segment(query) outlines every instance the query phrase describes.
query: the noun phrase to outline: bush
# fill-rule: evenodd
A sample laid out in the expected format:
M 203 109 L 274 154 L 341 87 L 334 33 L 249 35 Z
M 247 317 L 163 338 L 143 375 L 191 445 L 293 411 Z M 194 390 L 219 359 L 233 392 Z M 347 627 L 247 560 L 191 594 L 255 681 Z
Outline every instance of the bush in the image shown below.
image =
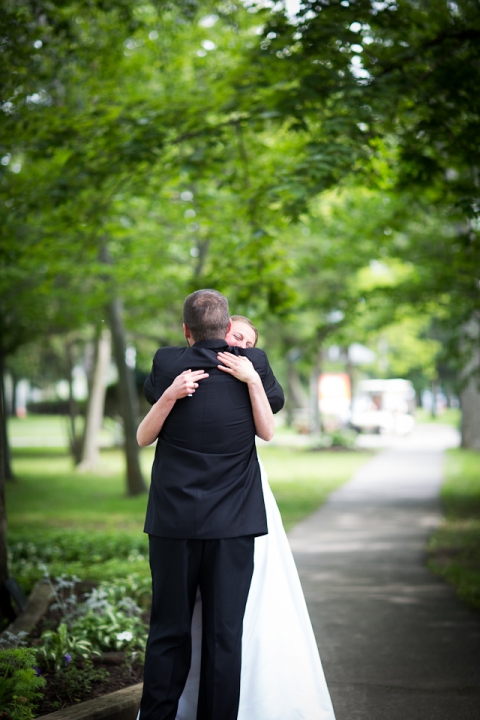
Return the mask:
M 41 690 L 46 684 L 45 679 L 41 677 L 36 666 L 35 650 L 31 648 L 18 647 L 18 648 L 0 650 L 0 708 L 4 710 L 6 720 L 32 720 L 35 716 L 34 711 L 36 706 L 43 696 Z
M 342 447 L 347 449 L 351 449 L 355 447 L 357 437 L 357 433 L 350 429 L 339 429 L 332 432 L 330 436 L 331 438 L 331 447 Z

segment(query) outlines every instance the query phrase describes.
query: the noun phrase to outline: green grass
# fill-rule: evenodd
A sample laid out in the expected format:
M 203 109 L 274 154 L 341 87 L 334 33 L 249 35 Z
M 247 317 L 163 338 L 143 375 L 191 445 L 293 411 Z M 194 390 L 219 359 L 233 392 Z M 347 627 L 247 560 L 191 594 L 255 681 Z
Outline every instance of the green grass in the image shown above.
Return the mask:
M 415 418 L 417 423 L 428 423 L 445 424 L 450 425 L 456 428 L 460 428 L 461 413 L 459 409 L 446 408 L 444 412 L 432 417 L 430 412 L 425 410 L 422 408 L 417 408 L 415 411 Z
M 13 447 L 22 447 L 26 445 L 32 447 L 56 447 L 63 448 L 68 447 L 68 422 L 66 417 L 58 415 L 28 415 L 24 418 L 13 417 L 8 419 L 8 429 L 9 441 Z
M 13 453 L 13 466 L 17 480 L 7 483 L 6 492 L 9 548 L 11 552 L 11 572 L 27 592 L 43 574 L 41 563 L 47 564 L 50 575 L 55 577 L 63 573 L 97 581 L 129 576 L 133 573 L 143 576 L 149 575 L 147 539 L 143 532 L 147 494 L 131 498 L 126 496 L 123 453 L 118 449 L 101 452 L 101 465 L 96 473 L 80 473 L 75 470 L 71 459 L 61 448 L 16 448 Z M 145 477 L 149 477 L 153 456 L 153 449 L 147 448 L 141 451 L 141 461 Z M 88 543 L 91 537 L 96 538 L 93 544 Z
M 102 451 L 100 468 L 95 472 L 79 473 L 74 469 L 71 458 L 62 450 L 54 447 L 40 448 L 14 448 L 13 463 L 16 481 L 7 484 L 8 541 L 11 552 L 11 571 L 27 592 L 42 574 L 42 563 L 46 564 L 51 575 L 75 574 L 82 579 L 98 580 L 125 577 L 134 573 L 141 576 L 148 575 L 147 540 L 143 532 L 147 495 L 131 498 L 126 496 L 123 453 L 119 450 Z M 350 478 L 358 467 L 372 455 L 368 453 L 315 452 L 281 447 L 263 447 L 258 451 L 265 466 L 287 530 L 318 507 L 333 489 Z M 145 477 L 149 477 L 153 456 L 152 447 L 141 450 L 141 461 Z
M 65 454 L 51 449 L 33 450 L 29 448 L 15 450 L 13 456 L 13 466 L 17 481 L 7 484 L 7 512 L 9 529 L 32 528 L 67 528 L 76 527 L 84 529 L 121 529 L 142 530 L 148 496 L 143 495 L 132 498 L 126 497 L 126 485 L 124 477 L 124 459 L 121 450 L 110 450 L 101 453 L 101 464 L 97 472 L 80 473 L 74 469 L 71 458 Z M 154 451 L 150 448 L 142 451 L 141 460 L 145 477 L 149 477 Z
M 429 544 L 429 565 L 432 570 L 454 585 L 460 598 L 470 606 L 480 610 L 480 453 L 466 450 L 451 450 L 447 453 L 445 465 L 445 481 L 442 488 L 441 497 L 444 508 L 445 518 L 442 524 L 432 537 Z
M 9 442 L 13 448 L 22 448 L 26 447 L 37 448 L 60 448 L 67 449 L 69 445 L 69 421 L 67 417 L 59 415 L 41 415 L 29 414 L 24 418 L 13 417 L 8 419 L 8 430 Z M 100 443 L 102 447 L 112 446 L 118 438 L 120 430 L 117 421 L 105 416 L 100 434 Z M 79 416 L 76 421 L 76 434 L 82 433 L 83 423 L 83 417 Z

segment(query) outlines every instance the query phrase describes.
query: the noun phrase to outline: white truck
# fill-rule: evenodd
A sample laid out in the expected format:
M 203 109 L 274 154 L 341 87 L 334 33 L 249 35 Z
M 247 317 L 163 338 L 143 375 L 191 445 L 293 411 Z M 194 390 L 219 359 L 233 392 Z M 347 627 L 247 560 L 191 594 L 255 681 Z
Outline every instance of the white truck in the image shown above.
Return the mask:
M 372 379 L 359 381 L 353 400 L 350 419 L 350 426 L 358 432 L 367 432 L 404 435 L 408 434 L 414 427 L 415 392 L 411 382 L 404 379 Z

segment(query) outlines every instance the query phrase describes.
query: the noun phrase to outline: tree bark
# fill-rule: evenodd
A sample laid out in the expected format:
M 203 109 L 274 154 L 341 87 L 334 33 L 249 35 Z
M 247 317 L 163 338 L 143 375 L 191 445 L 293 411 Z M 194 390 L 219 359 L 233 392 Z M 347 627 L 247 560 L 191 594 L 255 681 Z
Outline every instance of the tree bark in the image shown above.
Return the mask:
M 471 377 L 460 395 L 462 415 L 461 428 L 461 448 L 470 449 L 480 451 L 480 392 L 478 388 L 478 381 L 476 377 Z
M 461 426 L 461 447 L 467 449 L 480 450 L 480 351 L 479 347 L 480 333 L 480 324 L 477 320 L 472 320 L 465 329 L 467 335 L 469 339 L 468 347 L 472 347 L 472 355 L 470 361 L 465 369 L 464 376 L 465 380 L 460 395 L 460 399 L 462 415 Z
M 139 459 L 139 449 L 136 439 L 136 433 L 138 422 L 138 399 L 135 391 L 133 373 L 126 363 L 125 356 L 126 351 L 125 330 L 122 315 L 122 304 L 120 298 L 115 298 L 108 305 L 108 311 L 114 355 L 119 375 L 119 400 L 124 429 L 124 438 L 127 469 L 127 494 L 131 496 L 146 492 L 147 488 L 141 471 Z
M 12 467 L 10 445 L 8 439 L 8 435 L 7 418 L 8 414 L 6 404 L 5 394 L 4 375 L 5 370 L 3 358 L 0 355 L 0 385 L 1 405 L 0 409 L 1 421 L 0 432 L 2 436 L 2 443 L 3 449 L 1 461 L 5 480 L 11 481 L 15 479 Z
M 319 404 L 319 378 L 321 371 L 320 362 L 321 354 L 321 350 L 319 350 L 316 355 L 310 378 L 310 389 L 311 411 L 311 418 L 310 431 L 312 435 L 320 435 L 322 429 L 321 416 Z
M 6 425 L 6 418 L 3 385 L 3 358 L 0 357 L 0 421 L 2 426 L 2 432 L 0 434 L 0 621 L 5 619 L 10 620 L 14 619 L 15 615 L 11 602 L 9 594 L 5 586 L 8 576 L 7 539 L 7 523 L 5 498 L 6 464 L 6 450 L 5 439 L 6 435 L 3 430 Z
M 77 465 L 80 459 L 80 441 L 76 431 L 76 421 L 78 414 L 78 410 L 73 391 L 73 369 L 74 365 L 73 352 L 73 342 L 68 341 L 66 345 L 67 377 L 68 375 L 69 397 L 68 399 L 69 421 L 70 449 L 75 465 Z
M 300 378 L 294 363 L 301 355 L 299 350 L 293 348 L 286 353 L 287 373 L 287 387 L 285 408 L 286 412 L 286 423 L 287 427 L 293 427 L 296 409 L 304 409 L 308 410 L 309 406 L 309 396 L 302 386 Z
M 86 409 L 85 422 L 80 462 L 77 468 L 79 470 L 91 470 L 97 467 L 99 460 L 99 435 L 103 418 L 106 389 L 106 377 L 111 355 L 111 334 L 107 327 L 97 334 L 95 345 L 95 356 L 89 395 Z

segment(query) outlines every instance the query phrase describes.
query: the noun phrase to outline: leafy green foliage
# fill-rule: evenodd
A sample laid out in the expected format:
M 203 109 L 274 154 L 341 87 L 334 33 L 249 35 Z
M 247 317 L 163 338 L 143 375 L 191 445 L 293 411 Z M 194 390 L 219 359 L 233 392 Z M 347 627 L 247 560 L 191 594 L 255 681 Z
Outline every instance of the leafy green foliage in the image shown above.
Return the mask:
M 69 630 L 66 623 L 62 621 L 56 631 L 51 630 L 47 630 L 42 633 L 37 651 L 37 658 L 39 663 L 48 670 L 59 672 L 68 667 L 71 662 L 75 662 L 79 658 L 88 660 L 95 656 L 100 656 L 100 652 L 94 648 L 92 644 L 82 636 L 76 636 L 73 632 Z
M 84 559 L 88 557 L 91 562 L 102 562 L 114 558 L 134 558 L 139 555 L 146 556 L 148 552 L 148 538 L 144 534 L 118 531 L 99 531 L 94 534 L 88 531 L 63 529 L 45 531 L 40 534 L 12 532 L 10 538 L 10 549 L 13 561 L 28 560 L 38 564 L 59 561 L 69 562 Z
M 368 0 L 349 2 L 303 2 L 293 23 L 288 22 L 280 10 L 266 17 L 260 47 L 252 51 L 263 81 L 270 80 L 266 96 L 269 108 L 283 122 L 289 121 L 308 128 L 312 136 L 319 131 L 327 143 L 352 149 L 353 169 L 358 182 L 387 191 L 393 200 L 387 227 L 391 242 L 380 242 L 379 253 L 408 262 L 414 272 L 394 287 L 377 292 L 378 303 L 366 306 L 380 322 L 376 309 L 382 301 L 387 312 L 401 311 L 412 314 L 420 304 L 434 320 L 447 356 L 457 358 L 457 369 L 465 365 L 475 343 L 466 340 L 464 326 L 478 311 L 478 268 L 480 264 L 478 221 L 479 101 L 472 89 L 479 83 L 480 16 L 478 3 L 468 0 L 450 3 L 439 0 L 414 2 L 406 0 L 373 4 Z M 363 251 L 371 237 L 356 238 L 352 249 Z M 357 223 L 356 229 L 360 236 L 363 227 Z
M 40 532 L 10 532 L 9 563 L 13 573 L 27 590 L 44 575 L 43 567 L 47 566 L 50 575 L 56 576 L 62 573 L 74 574 L 96 580 L 120 578 L 131 578 L 122 580 L 125 586 L 125 595 L 130 590 L 137 599 L 144 603 L 149 575 L 147 559 L 148 555 L 148 539 L 142 532 L 101 531 L 89 532 L 78 530 L 47 530 Z M 134 573 L 141 568 L 143 579 Z
M 141 582 L 138 578 L 129 577 L 124 580 L 108 583 L 103 583 L 89 594 L 86 601 L 78 606 L 76 616 L 70 626 L 72 636 L 85 639 L 97 650 L 143 650 L 146 644 L 147 634 L 146 628 L 141 616 L 142 610 L 136 601 L 137 598 L 149 604 L 151 592 L 150 581 Z
M 133 576 L 113 583 L 104 583 L 87 595 L 87 599 L 80 604 L 74 591 L 78 578 L 68 579 L 65 575 L 50 582 L 56 602 L 51 608 L 61 610 L 63 619 L 56 630 L 44 630 L 38 644 L 37 657 L 46 669 L 58 673 L 63 672 L 72 663 L 78 666 L 79 662 L 91 660 L 93 656 L 100 656 L 102 651 L 110 650 L 143 649 L 145 645 L 147 636 L 146 628 L 141 616 L 142 610 L 132 596 L 148 603 L 150 592 L 150 583 L 144 582 Z
M 9 720 L 32 720 L 35 716 L 35 708 L 42 696 L 42 690 L 45 686 L 46 682 L 44 678 L 38 675 L 35 667 L 36 663 L 35 650 L 31 648 L 0 649 L 0 706 Z
M 76 638 L 87 638 L 93 647 L 106 651 L 117 650 L 144 649 L 147 637 L 147 629 L 139 616 L 126 612 L 127 604 L 125 602 L 116 607 L 112 606 L 103 608 L 101 613 L 96 610 L 89 610 L 72 625 L 72 632 Z

